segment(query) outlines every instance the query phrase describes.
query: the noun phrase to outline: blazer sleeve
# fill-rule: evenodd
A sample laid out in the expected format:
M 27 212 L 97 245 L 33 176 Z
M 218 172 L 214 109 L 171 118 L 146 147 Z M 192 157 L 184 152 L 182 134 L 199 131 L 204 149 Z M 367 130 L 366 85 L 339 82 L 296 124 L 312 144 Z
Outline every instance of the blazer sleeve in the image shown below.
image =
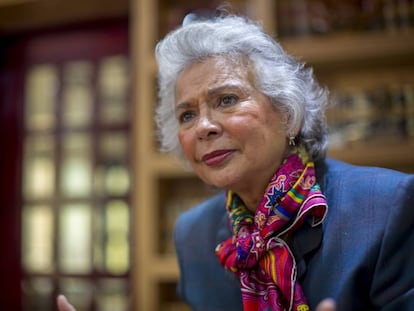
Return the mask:
M 384 233 L 379 252 L 370 294 L 371 300 L 379 309 L 384 311 L 399 310 L 414 310 L 414 175 L 403 175 L 405 176 L 397 185 L 393 202 L 387 202 L 389 205 L 389 216 L 385 226 Z

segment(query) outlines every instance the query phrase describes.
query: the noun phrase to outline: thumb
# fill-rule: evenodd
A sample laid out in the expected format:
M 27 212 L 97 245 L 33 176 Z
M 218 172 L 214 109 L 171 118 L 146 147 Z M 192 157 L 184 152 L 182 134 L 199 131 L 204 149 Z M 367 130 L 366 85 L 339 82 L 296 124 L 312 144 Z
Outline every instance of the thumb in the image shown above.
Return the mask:
M 316 311 L 335 311 L 336 309 L 336 304 L 334 300 L 330 298 L 325 298 L 327 299 L 323 299 L 318 305 L 316 309 Z
M 76 311 L 76 310 L 68 301 L 64 295 L 58 295 L 57 299 L 57 303 L 58 309 L 60 311 Z

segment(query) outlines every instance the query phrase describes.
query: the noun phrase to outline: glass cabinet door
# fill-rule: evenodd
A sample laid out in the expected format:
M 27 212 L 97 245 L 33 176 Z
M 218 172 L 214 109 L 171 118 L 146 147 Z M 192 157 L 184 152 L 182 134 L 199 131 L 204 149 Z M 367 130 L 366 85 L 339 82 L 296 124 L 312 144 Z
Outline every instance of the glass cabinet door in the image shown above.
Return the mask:
M 44 45 L 44 50 L 29 63 L 25 71 L 24 134 L 22 181 L 22 254 L 24 310 L 56 310 L 55 298 L 58 293 L 64 293 L 78 310 L 127 310 L 131 308 L 129 301 L 130 249 L 130 191 L 131 187 L 130 108 L 130 81 L 127 31 L 124 26 L 110 30 L 111 36 L 100 36 L 106 29 L 84 35 L 78 32 L 76 36 L 64 33 L 51 39 L 42 37 L 37 40 Z M 59 44 L 65 39 L 73 42 L 73 53 L 59 50 Z M 90 44 L 90 49 L 78 51 L 77 41 Z M 54 53 L 47 54 L 48 48 L 53 47 Z

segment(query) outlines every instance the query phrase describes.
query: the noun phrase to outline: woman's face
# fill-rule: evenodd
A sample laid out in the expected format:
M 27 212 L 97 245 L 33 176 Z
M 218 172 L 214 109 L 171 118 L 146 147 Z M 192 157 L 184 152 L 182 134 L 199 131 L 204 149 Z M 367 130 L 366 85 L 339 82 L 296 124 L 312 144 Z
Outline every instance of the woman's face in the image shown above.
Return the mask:
M 232 190 L 240 195 L 245 192 L 263 192 L 266 186 L 283 159 L 287 148 L 287 141 L 283 117 L 272 105 L 268 98 L 256 90 L 254 81 L 255 77 L 249 65 L 233 62 L 223 57 L 212 57 L 202 62 L 193 64 L 186 68 L 179 76 L 176 87 L 176 116 L 179 123 L 179 140 L 185 155 L 197 175 L 208 184 Z

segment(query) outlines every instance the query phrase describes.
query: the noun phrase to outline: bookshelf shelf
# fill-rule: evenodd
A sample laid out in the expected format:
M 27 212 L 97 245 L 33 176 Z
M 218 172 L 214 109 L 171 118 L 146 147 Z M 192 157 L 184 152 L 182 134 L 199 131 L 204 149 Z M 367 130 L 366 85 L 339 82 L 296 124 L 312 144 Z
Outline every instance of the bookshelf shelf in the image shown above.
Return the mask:
M 361 142 L 357 144 L 329 150 L 328 155 L 333 158 L 359 165 L 372 165 L 398 169 L 400 168 L 412 166 L 414 159 L 414 139 L 407 139 L 405 140 L 400 140 L 396 142 L 389 141 L 381 142 Z
M 154 279 L 160 282 L 176 282 L 179 276 L 179 270 L 177 261 L 175 255 L 171 254 L 171 255 L 158 256 L 153 258 L 153 264 L 151 267 L 151 273 Z
M 154 153 L 151 158 L 151 169 L 159 175 L 157 176 L 164 177 L 174 176 L 177 177 L 189 177 L 195 175 L 189 170 L 184 168 L 183 164 L 176 158 L 169 155 L 164 154 Z
M 282 39 L 281 42 L 287 51 L 305 60 L 313 65 L 327 66 L 333 63 L 353 63 L 361 61 L 382 61 L 395 59 L 401 62 L 401 58 L 411 58 L 414 53 L 414 29 L 410 28 L 387 32 L 381 31 L 361 32 L 345 32 L 326 35 L 310 36 L 299 38 Z

